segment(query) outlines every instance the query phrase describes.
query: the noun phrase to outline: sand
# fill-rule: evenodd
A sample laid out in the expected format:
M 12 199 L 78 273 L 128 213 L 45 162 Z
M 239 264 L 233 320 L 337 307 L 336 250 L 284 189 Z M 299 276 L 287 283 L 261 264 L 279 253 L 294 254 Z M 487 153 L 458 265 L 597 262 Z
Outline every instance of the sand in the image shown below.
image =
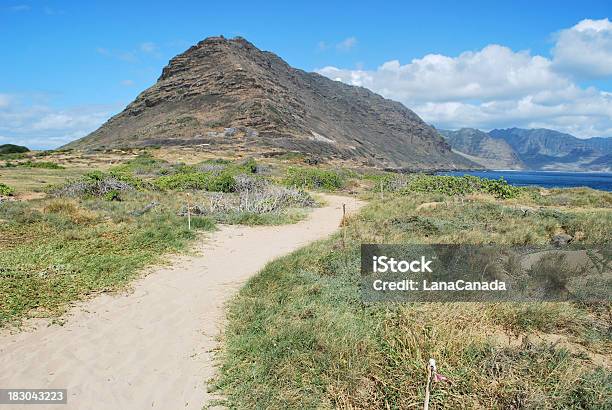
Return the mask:
M 337 229 L 342 217 L 342 204 L 346 202 L 348 211 L 354 211 L 361 204 L 350 198 L 326 195 L 327 206 L 313 210 L 308 219 L 292 225 L 267 227 L 224 226 L 196 245 L 197 255 L 175 257 L 171 265 L 153 269 L 150 274 L 134 283 L 133 292 L 119 295 L 101 295 L 75 306 L 67 315 L 65 325 L 39 326 L 29 331 L 11 334 L 5 331 L 0 334 L 0 388 L 68 388 L 68 405 L 35 405 L 36 409 L 50 408 L 91 409 L 199 409 L 213 398 L 207 391 L 206 381 L 214 375 L 213 355 L 224 316 L 224 303 L 251 277 L 264 267 L 266 263 L 316 240 L 326 237 Z M 12 408 L 33 408 L 25 405 Z

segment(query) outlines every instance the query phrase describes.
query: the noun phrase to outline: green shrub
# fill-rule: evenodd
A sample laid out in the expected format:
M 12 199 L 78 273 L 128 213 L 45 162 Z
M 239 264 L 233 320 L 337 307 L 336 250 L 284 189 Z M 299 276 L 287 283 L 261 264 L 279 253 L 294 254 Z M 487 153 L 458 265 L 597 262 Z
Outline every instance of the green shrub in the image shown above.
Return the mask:
M 194 173 L 178 174 L 163 176 L 156 179 L 153 185 L 162 190 L 203 190 L 217 192 L 232 192 L 235 190 L 236 182 L 234 177 L 226 172 L 219 175 L 215 175 L 207 173 L 195 172 Z
M 112 190 L 107 192 L 103 195 L 103 196 L 106 201 L 121 201 L 120 194 L 118 190 Z
M 13 194 L 14 193 L 14 189 L 7 185 L 2 183 L 0 183 L 0 196 L 9 196 Z
M 235 191 L 236 181 L 234 177 L 228 174 L 221 174 L 221 175 L 209 177 L 208 181 L 208 185 L 206 189 L 209 191 L 218 192 L 231 192 Z
M 110 171 L 123 174 L 160 174 L 164 172 L 163 170 L 167 169 L 170 165 L 167 161 L 155 158 L 150 153 L 143 153 L 125 163 L 115 166 Z
M 292 167 L 287 170 L 284 182 L 286 185 L 301 188 L 336 190 L 342 188 L 345 183 L 344 177 L 337 172 L 330 170 L 326 170 L 314 168 L 300 168 Z
M 418 174 L 411 177 L 403 191 L 405 193 L 413 192 L 434 193 L 439 193 L 452 196 L 463 195 L 480 192 L 484 193 L 488 193 L 498 198 L 506 199 L 516 197 L 523 189 L 510 185 L 501 177 L 497 180 L 492 180 L 469 175 L 461 176 L 438 176 Z
M 241 164 L 239 166 L 239 171 L 252 174 L 257 172 L 257 163 L 253 158 L 249 158 Z

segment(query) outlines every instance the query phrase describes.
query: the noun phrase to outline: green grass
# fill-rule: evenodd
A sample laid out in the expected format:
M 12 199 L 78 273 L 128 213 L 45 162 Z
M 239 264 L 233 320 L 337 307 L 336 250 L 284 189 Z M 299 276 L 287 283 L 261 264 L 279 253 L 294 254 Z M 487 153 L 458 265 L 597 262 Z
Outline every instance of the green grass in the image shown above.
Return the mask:
M 609 306 L 583 306 L 571 303 L 497 303 L 365 304 L 361 302 L 359 286 L 359 244 L 364 243 L 462 243 L 545 244 L 558 229 L 584 229 L 584 244 L 611 244 L 612 211 L 599 208 L 588 209 L 566 208 L 553 214 L 547 209 L 526 214 L 517 207 L 518 199 L 496 201 L 492 195 L 461 201 L 452 196 L 413 192 L 412 196 L 388 193 L 383 201 L 374 199 L 359 215 L 349 218 L 346 224 L 346 240 L 339 234 L 268 264 L 262 272 L 248 282 L 229 306 L 228 322 L 219 354 L 220 372 L 213 385 L 225 397 L 224 404 L 231 408 L 422 408 L 426 375 L 425 365 L 430 357 L 436 358 L 440 372 L 450 378 L 454 384 L 437 383 L 432 391 L 431 408 L 545 408 L 603 409 L 612 406 L 612 377 L 609 370 L 600 366 L 581 350 L 610 357 L 612 346 L 609 331 Z M 575 349 L 549 343 L 535 335 L 549 333 L 566 338 Z M 439 203 L 434 207 L 418 207 L 434 201 Z M 534 199 L 527 196 L 523 200 L 532 206 Z
M 42 161 L 33 162 L 28 160 L 29 161 L 14 163 L 8 162 L 3 166 L 6 168 L 20 167 L 25 168 L 32 168 L 55 169 L 64 169 L 64 167 L 54 162 Z
M 71 302 L 97 292 L 120 289 L 138 274 L 140 268 L 160 260 L 160 254 L 184 250 L 189 240 L 194 239 L 198 230 L 211 230 L 215 225 L 210 219 L 194 218 L 191 231 L 187 229 L 186 219 L 176 215 L 176 205 L 172 199 L 159 195 L 143 193 L 132 193 L 133 197 L 124 202 L 107 202 L 102 199 L 78 201 L 61 199 L 40 201 L 7 203 L 0 206 L 0 243 L 0 326 L 31 316 L 59 316 Z M 153 200 L 161 204 L 142 216 L 134 216 L 132 212 L 141 209 Z
M 211 215 L 211 218 L 216 222 L 226 224 L 235 224 L 252 226 L 263 225 L 279 225 L 295 223 L 301 221 L 307 216 L 307 212 L 303 209 L 299 208 L 283 210 L 282 212 L 259 214 L 261 213 L 247 212 L 233 212 Z
M 165 254 L 184 250 L 200 230 L 213 230 L 216 223 L 259 225 L 294 223 L 306 216 L 305 209 L 289 208 L 270 213 L 228 212 L 205 216 L 192 215 L 192 230 L 188 229 L 184 208 L 186 204 L 209 204 L 209 191 L 233 198 L 239 194 L 234 193 L 235 175 L 255 172 L 257 165 L 253 159 L 237 162 L 207 160 L 206 164 L 223 165 L 223 171 L 199 172 L 196 165 L 170 164 L 147 155 L 142 155 L 108 171 L 68 168 L 60 170 L 54 167 L 32 168 L 2 168 L 2 180 L 11 184 L 0 183 L 0 195 L 18 194 L 17 198 L 37 192 L 36 199 L 25 201 L 1 201 L 0 206 L 0 327 L 15 324 L 28 317 L 58 317 L 75 301 L 96 293 L 121 289 L 137 276 L 143 267 L 161 261 Z M 157 204 L 144 212 L 152 202 Z

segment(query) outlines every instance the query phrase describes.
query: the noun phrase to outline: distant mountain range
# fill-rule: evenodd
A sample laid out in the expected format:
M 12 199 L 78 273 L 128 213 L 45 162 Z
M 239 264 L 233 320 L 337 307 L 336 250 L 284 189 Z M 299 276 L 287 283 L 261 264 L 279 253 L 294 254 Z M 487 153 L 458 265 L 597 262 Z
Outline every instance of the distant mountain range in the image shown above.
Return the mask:
M 495 129 L 487 133 L 476 129 L 465 128 L 456 131 L 438 130 L 441 135 L 448 141 L 454 151 L 470 160 L 490 169 L 517 169 L 583 171 L 597 171 L 608 172 L 612 171 L 612 138 L 600 138 L 580 139 L 571 135 L 548 129 L 522 129 L 518 128 L 500 129 Z

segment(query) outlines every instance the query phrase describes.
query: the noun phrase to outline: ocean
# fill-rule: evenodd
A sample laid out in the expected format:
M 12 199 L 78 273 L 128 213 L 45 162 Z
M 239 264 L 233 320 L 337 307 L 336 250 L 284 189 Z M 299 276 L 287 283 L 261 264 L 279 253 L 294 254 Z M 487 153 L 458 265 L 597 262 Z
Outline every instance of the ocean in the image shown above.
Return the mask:
M 612 173 L 598 172 L 530 171 L 490 171 L 457 171 L 441 172 L 437 175 L 453 175 L 457 176 L 468 175 L 491 179 L 498 179 L 502 176 L 510 185 L 523 186 L 539 186 L 548 188 L 589 187 L 595 189 L 608 191 L 612 191 Z

